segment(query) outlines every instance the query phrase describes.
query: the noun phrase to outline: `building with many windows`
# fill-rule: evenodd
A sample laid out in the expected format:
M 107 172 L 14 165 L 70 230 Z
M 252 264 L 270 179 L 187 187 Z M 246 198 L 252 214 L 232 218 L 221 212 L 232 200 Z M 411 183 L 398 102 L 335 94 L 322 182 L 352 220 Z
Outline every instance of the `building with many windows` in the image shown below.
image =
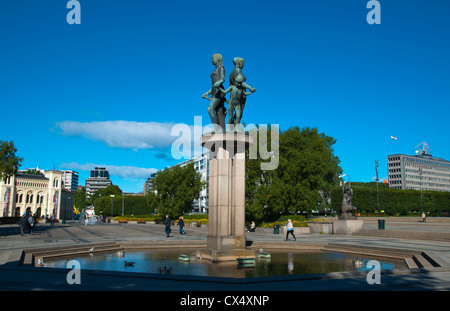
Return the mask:
M 75 171 L 71 170 L 62 170 L 63 174 L 62 180 L 63 184 L 62 183 L 63 188 L 69 191 L 75 192 L 78 188 L 79 177 L 79 173 Z
M 94 168 L 96 169 L 90 171 L 90 177 L 86 179 L 85 186 L 86 192 L 89 197 L 97 191 L 97 190 L 106 188 L 107 186 L 112 185 L 112 181 L 110 179 L 110 175 L 108 171 L 106 168 L 98 167 Z
M 409 189 L 420 190 L 443 191 L 450 191 L 450 161 L 441 158 L 437 158 L 428 153 L 424 148 L 421 152 L 417 152 L 415 156 L 401 154 L 389 155 L 388 160 L 389 188 L 394 189 Z
M 62 185 L 63 172 L 56 170 L 48 170 L 42 175 L 23 174 L 19 173 L 4 180 L 0 181 L 0 217 L 16 217 L 21 216 L 25 213 L 30 214 L 36 213 L 37 217 L 54 215 L 59 219 L 72 219 L 73 215 L 73 207 L 74 193 L 64 189 Z
M 146 193 L 149 193 L 149 191 L 153 191 L 156 192 L 156 190 L 154 188 L 153 180 L 156 175 L 156 173 L 153 173 L 144 183 L 143 194 L 144 196 L 148 194 Z

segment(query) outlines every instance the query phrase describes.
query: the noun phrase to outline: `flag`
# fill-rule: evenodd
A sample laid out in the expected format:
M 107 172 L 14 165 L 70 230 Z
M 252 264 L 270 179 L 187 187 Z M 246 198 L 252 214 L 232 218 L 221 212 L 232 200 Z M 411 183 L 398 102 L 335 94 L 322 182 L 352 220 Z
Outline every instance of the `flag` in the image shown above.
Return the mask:
M 395 137 L 391 135 L 391 139 L 393 140 L 397 140 L 397 137 Z

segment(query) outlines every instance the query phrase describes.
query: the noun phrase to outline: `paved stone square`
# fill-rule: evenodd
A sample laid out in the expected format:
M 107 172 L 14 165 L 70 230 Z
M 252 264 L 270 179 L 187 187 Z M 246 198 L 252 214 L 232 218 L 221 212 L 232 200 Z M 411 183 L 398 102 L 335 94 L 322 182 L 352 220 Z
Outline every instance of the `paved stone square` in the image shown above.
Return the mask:
M 309 234 L 297 235 L 297 241 L 284 241 L 284 235 L 266 231 L 246 232 L 247 241 L 255 243 L 264 243 L 271 245 L 335 244 L 392 248 L 398 249 L 433 252 L 446 262 L 443 266 L 430 269 L 414 269 L 392 273 L 383 273 L 381 285 L 367 285 L 365 273 L 333 273 L 324 275 L 276 277 L 254 280 L 224 280 L 223 278 L 157 275 L 96 271 L 82 271 L 82 285 L 68 285 L 66 281 L 67 270 L 18 265 L 23 250 L 68 245 L 78 245 L 107 242 L 157 242 L 163 244 L 167 241 L 185 244 L 206 242 L 207 227 L 186 227 L 187 235 L 179 235 L 176 226 L 172 227 L 172 237 L 166 238 L 163 225 L 129 223 L 125 224 L 107 223 L 91 226 L 86 226 L 75 223 L 57 224 L 53 227 L 48 224 L 39 224 L 35 233 L 31 236 L 20 236 L 20 228 L 16 225 L 0 225 L 0 290 L 135 290 L 204 291 L 227 290 L 262 291 L 283 290 L 384 290 L 450 290 L 450 218 L 428 218 L 425 224 L 413 219 L 392 218 L 386 220 L 386 230 L 377 230 L 376 219 L 365 219 L 363 232 L 359 235 L 348 236 L 319 234 Z M 432 236 L 439 236 L 439 241 L 434 241 Z

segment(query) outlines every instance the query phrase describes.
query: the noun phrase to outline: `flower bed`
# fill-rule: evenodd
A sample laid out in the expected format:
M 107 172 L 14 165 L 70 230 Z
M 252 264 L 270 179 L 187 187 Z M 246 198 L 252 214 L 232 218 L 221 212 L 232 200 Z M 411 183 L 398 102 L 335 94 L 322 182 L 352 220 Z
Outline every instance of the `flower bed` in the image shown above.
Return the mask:
M 265 228 L 273 228 L 274 225 L 278 225 L 281 227 L 287 225 L 287 221 L 274 221 L 276 222 L 264 223 L 260 226 L 262 227 Z M 292 221 L 293 227 L 308 227 L 306 220 L 294 220 Z

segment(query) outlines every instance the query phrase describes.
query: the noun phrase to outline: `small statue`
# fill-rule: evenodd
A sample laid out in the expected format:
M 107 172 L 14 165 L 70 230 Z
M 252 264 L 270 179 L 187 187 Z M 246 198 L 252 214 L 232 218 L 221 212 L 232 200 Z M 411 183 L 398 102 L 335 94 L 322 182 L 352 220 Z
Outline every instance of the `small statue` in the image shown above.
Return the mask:
M 225 128 L 225 122 L 226 110 L 224 105 L 225 101 L 225 94 L 219 91 L 220 86 L 223 88 L 223 83 L 225 80 L 225 71 L 223 63 L 223 59 L 221 54 L 212 54 L 212 64 L 216 67 L 211 76 L 212 86 L 210 90 L 202 95 L 202 98 L 210 100 L 210 103 L 207 110 L 209 115 L 210 115 L 211 121 L 216 131 L 223 131 Z M 211 98 L 207 97 L 211 94 Z
M 246 85 L 250 90 L 250 92 L 246 92 L 246 87 L 244 87 L 244 78 L 241 74 L 235 77 L 235 85 L 231 85 L 227 90 L 225 90 L 219 86 L 219 90 L 224 94 L 231 92 L 230 96 L 230 100 L 228 108 L 229 117 L 228 118 L 228 124 L 232 124 L 236 127 L 240 123 L 242 116 L 243 103 L 247 95 L 249 95 L 256 91 L 253 87 Z
M 356 207 L 351 205 L 351 201 L 353 196 L 353 189 L 349 187 L 345 187 L 343 194 L 342 208 L 342 212 L 341 216 L 338 217 L 339 220 L 343 220 L 356 219 L 356 217 L 352 215 L 356 210 Z

